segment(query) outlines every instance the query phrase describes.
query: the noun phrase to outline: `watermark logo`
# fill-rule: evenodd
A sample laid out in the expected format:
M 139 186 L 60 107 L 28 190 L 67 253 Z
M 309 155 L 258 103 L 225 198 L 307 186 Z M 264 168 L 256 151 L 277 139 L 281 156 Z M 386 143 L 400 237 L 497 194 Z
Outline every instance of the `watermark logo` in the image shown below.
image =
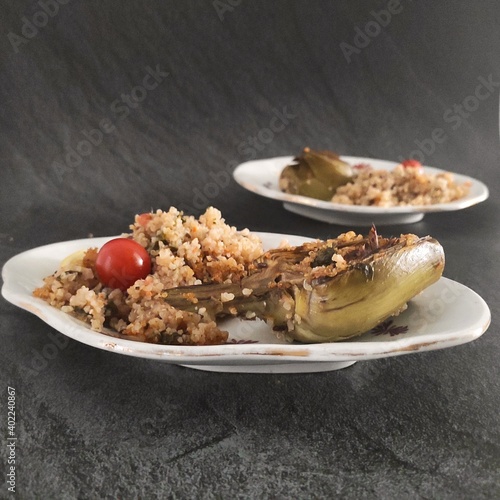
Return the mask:
M 284 131 L 291 121 L 295 119 L 297 115 L 291 112 L 286 105 L 279 109 L 273 107 L 271 111 L 273 116 L 269 120 L 268 125 L 260 129 L 253 135 L 249 136 L 238 144 L 237 149 L 238 153 L 243 156 L 243 161 L 248 161 L 256 158 L 259 152 L 263 151 L 274 139 L 276 135 Z M 192 211 L 202 209 L 207 207 L 213 199 L 217 197 L 229 184 L 231 179 L 230 173 L 234 167 L 239 163 L 235 161 L 231 161 L 226 164 L 225 168 L 218 171 L 209 173 L 211 181 L 207 182 L 202 189 L 197 188 L 193 188 L 193 192 L 192 207 L 185 207 Z
M 372 18 L 360 29 L 357 25 L 354 30 L 355 34 L 351 44 L 344 41 L 339 44 L 340 48 L 347 62 L 350 63 L 354 54 L 360 54 L 363 49 L 369 46 L 374 39 L 391 23 L 394 15 L 400 14 L 404 9 L 399 0 L 389 0 L 385 9 L 378 11 L 371 10 L 370 14 Z
M 52 167 L 59 181 L 62 182 L 65 174 L 79 166 L 85 157 L 91 155 L 94 149 L 100 146 L 106 136 L 114 133 L 117 129 L 117 124 L 127 118 L 131 113 L 135 109 L 144 102 L 150 92 L 158 87 L 170 73 L 161 69 L 158 63 L 154 69 L 150 66 L 145 67 L 146 73 L 142 79 L 141 84 L 134 87 L 127 93 L 122 93 L 119 98 L 115 99 L 109 107 L 114 119 L 103 117 L 99 122 L 97 127 L 89 129 L 82 129 L 80 132 L 83 138 L 74 145 L 68 144 L 64 146 L 65 153 L 61 160 L 53 162 Z
M 69 342 L 69 338 L 57 332 L 50 332 L 48 335 L 50 339 L 50 342 L 46 343 L 40 351 L 32 349 L 32 356 L 29 367 L 23 364 L 20 365 L 20 369 L 24 371 L 30 376 L 36 375 L 45 369 L 49 364 L 49 362 L 57 358 L 60 352 L 68 346 Z
M 486 100 L 492 95 L 496 95 L 496 91 L 500 86 L 500 81 L 495 81 L 491 73 L 487 78 L 480 76 L 477 78 L 478 82 L 473 92 L 465 97 L 460 103 L 456 103 L 452 106 L 444 111 L 442 118 L 444 123 L 451 125 L 451 130 L 458 130 L 476 110 L 480 108 L 481 102 Z M 405 156 L 399 156 L 397 160 L 402 161 L 411 158 L 419 161 L 422 163 L 437 150 L 437 145 L 443 144 L 449 137 L 444 127 L 435 127 L 428 136 L 421 140 L 415 139 L 414 144 L 418 147 Z
M 227 12 L 233 12 L 237 6 L 241 5 L 242 0 L 214 0 L 212 4 L 221 22 L 224 22 L 224 17 Z
M 258 153 L 264 150 L 266 145 L 270 144 L 273 140 L 276 134 L 282 132 L 290 122 L 298 116 L 289 111 L 287 106 L 283 106 L 281 110 L 275 108 L 271 109 L 274 116 L 270 119 L 268 127 L 261 128 L 254 136 L 250 136 L 245 140 L 241 141 L 237 148 L 238 153 L 242 155 L 245 161 L 248 161 L 256 158 Z
M 68 4 L 70 0 L 40 0 L 36 3 L 40 8 L 29 19 L 26 15 L 21 18 L 22 25 L 21 23 L 20 35 L 10 31 L 7 36 L 15 53 L 20 53 L 20 47 L 27 44 L 39 34 L 40 30 L 47 26 L 51 18 L 53 18 L 59 13 L 60 5 L 64 5 Z
M 6 482 L 8 491 L 15 494 L 16 488 L 16 449 L 17 445 L 16 424 L 16 392 L 15 388 L 9 386 L 7 389 L 7 437 L 6 441 L 7 455 L 7 478 Z

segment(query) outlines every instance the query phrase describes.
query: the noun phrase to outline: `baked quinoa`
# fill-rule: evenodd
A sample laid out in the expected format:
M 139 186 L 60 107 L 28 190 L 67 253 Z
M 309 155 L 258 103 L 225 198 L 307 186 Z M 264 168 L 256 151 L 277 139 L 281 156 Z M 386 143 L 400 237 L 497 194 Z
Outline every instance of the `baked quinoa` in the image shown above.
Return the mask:
M 98 278 L 96 267 L 97 249 L 93 248 L 75 254 L 64 260 L 54 274 L 45 278 L 43 286 L 34 291 L 34 295 L 46 301 L 50 304 L 89 323 L 93 330 L 113 332 L 126 338 L 153 343 L 198 345 L 219 344 L 227 340 L 228 334 L 217 327 L 216 323 L 201 310 L 195 313 L 176 309 L 164 302 L 170 288 L 207 283 L 228 283 L 237 282 L 247 275 L 249 264 L 263 253 L 261 240 L 247 229 L 240 231 L 226 224 L 219 210 L 210 206 L 199 218 L 185 215 L 174 207 L 167 211 L 158 210 L 151 213 L 137 215 L 129 233 L 122 236 L 133 240 L 145 248 L 151 258 L 151 272 L 144 278 L 136 281 L 124 290 L 104 286 Z

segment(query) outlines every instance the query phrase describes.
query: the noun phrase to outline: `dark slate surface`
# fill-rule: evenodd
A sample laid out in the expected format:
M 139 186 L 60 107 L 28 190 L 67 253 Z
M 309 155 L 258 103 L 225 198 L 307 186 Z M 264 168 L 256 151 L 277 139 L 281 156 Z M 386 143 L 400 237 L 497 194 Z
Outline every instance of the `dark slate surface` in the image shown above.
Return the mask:
M 229 223 L 254 229 L 326 237 L 345 230 L 286 213 L 280 204 L 247 192 L 228 179 L 235 164 L 250 158 L 294 154 L 305 145 L 335 149 L 341 153 L 395 160 L 420 148 L 427 163 L 478 177 L 489 185 L 492 195 L 487 202 L 461 212 L 429 216 L 416 225 L 387 228 L 385 232 L 411 231 L 436 236 L 446 248 L 446 276 L 468 285 L 485 298 L 493 312 L 493 324 L 485 335 L 473 343 L 447 350 L 360 363 L 339 372 L 293 375 L 212 374 L 100 351 L 59 337 L 39 319 L 1 300 L 1 435 L 3 467 L 6 460 L 7 385 L 17 390 L 17 497 L 22 498 L 496 498 L 500 495 L 499 363 L 499 173 L 498 99 L 500 83 L 500 9 L 497 1 L 389 2 L 276 2 L 223 0 L 219 2 L 129 2 L 67 1 L 64 5 L 44 0 L 51 15 L 44 17 L 41 2 L 1 1 L 0 74 L 0 262 L 19 252 L 45 243 L 124 232 L 136 212 L 173 205 L 198 215 L 207 203 L 219 207 Z M 288 115 L 286 127 L 265 144 L 257 138 L 277 111 Z M 386 26 L 377 29 L 374 12 L 391 8 L 394 14 Z M 43 358 L 47 344 L 64 345 L 50 361 Z M 221 187 L 203 200 L 199 196 L 215 178 Z M 490 81 L 479 102 L 471 97 L 483 80 Z M 122 98 L 133 91 L 141 102 L 124 105 Z M 85 150 L 84 131 L 96 142 Z M 442 129 L 441 142 L 430 141 L 436 129 Z M 3 471 L 0 497 L 8 494 Z M 476 109 L 459 114 L 462 103 Z M 375 36 L 362 40 L 365 27 Z M 157 75 L 144 81 L 149 69 Z M 146 83 L 150 90 L 132 89 Z M 89 132 L 102 126 L 104 133 Z

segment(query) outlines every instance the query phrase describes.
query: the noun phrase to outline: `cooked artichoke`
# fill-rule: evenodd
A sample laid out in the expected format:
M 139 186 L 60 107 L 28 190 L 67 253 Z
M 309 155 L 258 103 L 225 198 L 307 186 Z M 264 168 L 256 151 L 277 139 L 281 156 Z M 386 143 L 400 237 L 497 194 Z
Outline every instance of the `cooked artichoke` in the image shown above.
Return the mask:
M 286 331 L 292 339 L 304 342 L 333 342 L 356 336 L 371 329 L 387 318 L 403 310 L 409 300 L 440 278 L 444 267 L 444 254 L 441 245 L 431 237 L 419 238 L 414 235 L 403 235 L 398 238 L 382 238 L 373 227 L 366 237 L 349 232 L 334 239 L 309 243 L 296 247 L 270 250 L 254 263 L 250 272 L 240 283 L 196 285 L 169 290 L 166 301 L 179 309 L 204 312 L 214 319 L 229 315 L 251 318 L 256 317 L 266 320 L 278 331 Z
M 352 179 L 353 175 L 352 167 L 347 163 L 341 160 L 335 153 L 328 151 L 314 151 L 309 148 L 304 148 L 302 155 L 294 159 L 295 163 L 285 167 L 281 173 L 279 181 L 279 186 L 282 191 L 293 194 L 297 194 L 323 200 L 330 200 L 339 186 L 346 184 Z

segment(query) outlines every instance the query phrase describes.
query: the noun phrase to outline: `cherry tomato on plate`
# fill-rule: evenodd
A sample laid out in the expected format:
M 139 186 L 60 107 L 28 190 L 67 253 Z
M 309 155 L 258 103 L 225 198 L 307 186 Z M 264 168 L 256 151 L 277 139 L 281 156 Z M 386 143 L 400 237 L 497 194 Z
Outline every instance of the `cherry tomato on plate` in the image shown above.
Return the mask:
M 422 168 L 422 163 L 417 160 L 411 159 L 407 159 L 402 162 L 403 167 L 416 168 Z
M 105 243 L 101 248 L 98 253 L 95 266 L 98 278 L 106 286 L 112 288 L 117 288 L 124 290 L 134 284 L 136 280 L 145 278 L 151 271 L 151 260 L 147 251 L 138 243 L 132 240 L 124 238 L 116 238 Z
M 144 213 L 137 215 L 136 219 L 137 223 L 141 226 L 146 226 L 148 222 L 152 219 L 153 215 L 152 213 Z

